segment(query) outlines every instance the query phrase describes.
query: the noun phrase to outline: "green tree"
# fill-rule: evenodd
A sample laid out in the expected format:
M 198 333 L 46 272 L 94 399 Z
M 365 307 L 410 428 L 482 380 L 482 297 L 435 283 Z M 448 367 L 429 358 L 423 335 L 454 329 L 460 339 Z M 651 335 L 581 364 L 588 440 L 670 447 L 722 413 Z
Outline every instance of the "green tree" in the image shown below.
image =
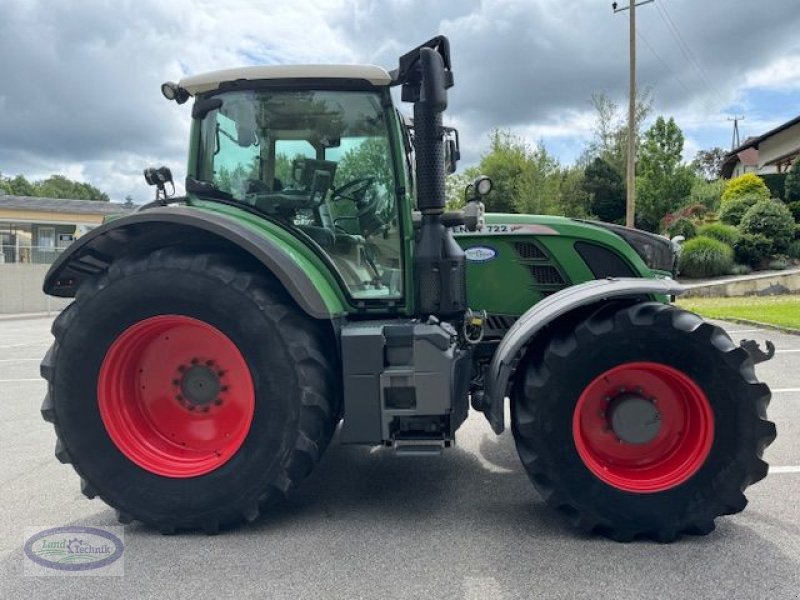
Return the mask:
M 480 171 L 478 167 L 472 166 L 460 172 L 447 175 L 445 182 L 445 190 L 447 210 L 458 210 L 464 207 L 465 201 L 465 188 L 470 184 L 480 175 Z
M 692 163 L 692 167 L 697 175 L 708 181 L 716 180 L 720 177 L 721 167 L 727 153 L 720 146 L 705 150 L 698 150 Z
M 8 180 L 9 192 L 10 194 L 20 196 L 36 196 L 33 185 L 22 175 L 18 175 Z
M 61 175 L 51 175 L 50 178 L 32 183 L 34 196 L 64 199 L 79 199 L 101 201 L 109 201 L 109 196 L 88 183 L 78 182 L 69 179 Z
M 589 197 L 589 207 L 591 214 L 596 215 L 600 220 L 608 222 L 617 222 L 625 216 L 625 189 L 621 175 L 617 171 L 610 163 L 598 156 L 586 167 L 584 175 L 583 190 Z
M 645 132 L 638 166 L 640 171 L 637 180 L 637 219 L 640 226 L 651 231 L 656 231 L 661 220 L 666 214 L 679 208 L 690 194 L 695 179 L 691 168 L 681 164 L 684 141 L 682 132 L 673 119 L 666 120 L 662 117 L 658 117 L 655 123 Z
M 483 155 L 479 167 L 480 173 L 491 178 L 494 184 L 494 191 L 486 198 L 487 211 L 499 212 L 551 214 L 559 211 L 560 170 L 557 162 L 542 145 L 531 146 L 523 138 L 508 131 L 495 130 L 491 136 L 489 152 Z
M 560 212 L 565 216 L 576 218 L 585 218 L 592 215 L 591 206 L 592 197 L 586 190 L 586 170 L 577 166 L 561 170 L 561 176 L 559 200 Z
M 335 178 L 336 187 L 340 187 L 349 182 L 358 179 L 369 178 L 373 179 L 373 185 L 381 186 L 390 194 L 394 188 L 393 171 L 390 164 L 390 155 L 386 139 L 382 137 L 368 137 L 356 147 L 347 151 L 338 162 Z
M 785 198 L 786 204 L 800 201 L 800 156 L 793 162 L 785 181 Z

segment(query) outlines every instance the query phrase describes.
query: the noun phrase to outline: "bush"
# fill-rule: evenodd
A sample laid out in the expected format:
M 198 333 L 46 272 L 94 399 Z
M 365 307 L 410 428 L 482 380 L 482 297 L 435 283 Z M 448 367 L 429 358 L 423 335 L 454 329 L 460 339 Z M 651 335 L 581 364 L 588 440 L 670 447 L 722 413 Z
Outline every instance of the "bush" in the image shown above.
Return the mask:
M 800 201 L 796 201 L 786 204 L 792 214 L 795 221 L 800 223 Z
M 711 223 L 700 228 L 698 234 L 716 239 L 732 247 L 738 239 L 740 235 L 739 231 L 734 226 L 721 223 Z
M 784 200 L 788 203 L 800 202 L 800 156 L 794 162 L 787 175 L 785 182 L 785 191 L 783 196 Z
M 739 238 L 734 245 L 734 254 L 737 263 L 745 264 L 754 267 L 758 267 L 770 254 L 772 246 L 772 241 L 763 235 L 743 234 Z
M 681 217 L 671 223 L 665 230 L 665 234 L 670 238 L 680 235 L 681 236 L 688 240 L 697 236 L 697 227 L 689 218 Z
M 792 258 L 796 259 L 800 259 L 800 240 L 795 240 L 790 243 L 787 249 L 787 255 Z
M 759 175 L 762 179 L 770 191 L 770 197 L 784 199 L 785 197 L 785 181 L 787 177 L 787 173 L 772 173 L 770 174 L 765 174 Z
M 770 262 L 768 266 L 770 270 L 785 270 L 789 264 L 785 260 L 781 259 L 775 259 Z
M 680 260 L 680 272 L 689 277 L 710 277 L 727 274 L 733 266 L 734 252 L 732 248 L 716 239 L 703 236 L 699 236 L 683 244 Z
M 752 269 L 750 266 L 741 264 L 734 264 L 728 274 L 735 275 L 746 275 L 751 273 Z
M 719 217 L 722 222 L 729 225 L 738 226 L 742 218 L 749 208 L 756 204 L 761 198 L 756 195 L 748 195 L 730 200 L 724 203 L 721 208 L 719 213 Z
M 710 211 L 717 211 L 720 206 L 721 197 L 727 183 L 725 180 L 719 179 L 714 181 L 708 182 L 701 180 L 696 181 L 693 185 L 690 194 L 690 199 L 693 204 L 702 204 Z
M 764 235 L 773 241 L 773 251 L 778 252 L 785 250 L 794 235 L 794 222 L 791 212 L 782 202 L 773 200 L 763 200 L 752 206 L 744 215 L 740 223 L 740 230 L 744 233 Z
M 770 199 L 770 193 L 769 189 L 760 177 L 751 173 L 746 173 L 729 181 L 721 197 L 722 205 L 731 200 L 750 195 L 754 195 L 759 199 Z

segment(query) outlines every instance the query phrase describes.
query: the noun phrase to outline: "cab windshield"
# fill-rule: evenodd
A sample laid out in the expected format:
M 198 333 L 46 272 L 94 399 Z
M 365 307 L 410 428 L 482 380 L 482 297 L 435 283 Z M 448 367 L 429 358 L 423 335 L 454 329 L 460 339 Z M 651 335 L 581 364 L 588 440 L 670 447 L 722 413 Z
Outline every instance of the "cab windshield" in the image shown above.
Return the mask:
M 252 206 L 293 227 L 318 246 L 329 256 L 354 298 L 399 298 L 402 293 L 401 249 L 395 180 L 386 112 L 377 93 L 356 91 L 292 91 L 251 90 L 223 93 L 215 96 L 222 104 L 207 114 L 201 122 L 197 172 L 197 179 L 212 186 L 213 191 L 235 201 Z

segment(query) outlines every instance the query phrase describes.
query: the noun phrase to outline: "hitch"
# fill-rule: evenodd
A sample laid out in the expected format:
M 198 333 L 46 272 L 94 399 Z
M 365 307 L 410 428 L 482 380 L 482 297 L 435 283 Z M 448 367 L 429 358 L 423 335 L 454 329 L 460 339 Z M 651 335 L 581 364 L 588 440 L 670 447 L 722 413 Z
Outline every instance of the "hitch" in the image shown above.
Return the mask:
M 767 352 L 761 350 L 757 341 L 753 340 L 744 339 L 740 341 L 740 345 L 750 356 L 754 364 L 765 362 L 773 358 L 775 353 L 775 345 L 769 340 L 765 341 Z

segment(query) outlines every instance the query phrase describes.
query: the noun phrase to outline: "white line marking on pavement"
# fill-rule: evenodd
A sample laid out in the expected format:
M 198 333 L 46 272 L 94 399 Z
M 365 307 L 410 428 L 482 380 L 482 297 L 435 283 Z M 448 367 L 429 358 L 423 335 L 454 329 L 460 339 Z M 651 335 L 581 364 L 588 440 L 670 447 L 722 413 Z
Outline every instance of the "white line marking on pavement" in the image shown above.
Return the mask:
M 19 362 L 23 362 L 40 361 L 43 359 L 39 358 L 17 358 L 13 359 L 0 359 L 0 363 Z
M 21 347 L 34 345 L 41 344 L 46 344 L 51 342 L 48 340 L 43 340 L 39 341 L 31 342 L 9 345 L 5 346 L 0 346 L 0 350 L 4 349 L 8 349 Z
M 769 466 L 769 474 L 776 473 L 800 473 L 800 466 Z
M 41 378 L 29 378 L 27 379 L 6 379 L 0 380 L 0 383 L 9 383 L 30 382 L 44 382 L 45 380 Z
M 729 334 L 736 334 L 751 333 L 762 332 L 762 330 L 758 329 L 743 329 L 741 330 L 727 330 L 728 335 Z
M 780 350 L 776 350 L 776 354 L 787 353 L 793 353 L 800 352 L 800 349 L 782 349 Z
M 800 388 L 784 388 L 782 389 L 772 389 L 771 392 L 774 393 L 795 393 L 800 392 Z

